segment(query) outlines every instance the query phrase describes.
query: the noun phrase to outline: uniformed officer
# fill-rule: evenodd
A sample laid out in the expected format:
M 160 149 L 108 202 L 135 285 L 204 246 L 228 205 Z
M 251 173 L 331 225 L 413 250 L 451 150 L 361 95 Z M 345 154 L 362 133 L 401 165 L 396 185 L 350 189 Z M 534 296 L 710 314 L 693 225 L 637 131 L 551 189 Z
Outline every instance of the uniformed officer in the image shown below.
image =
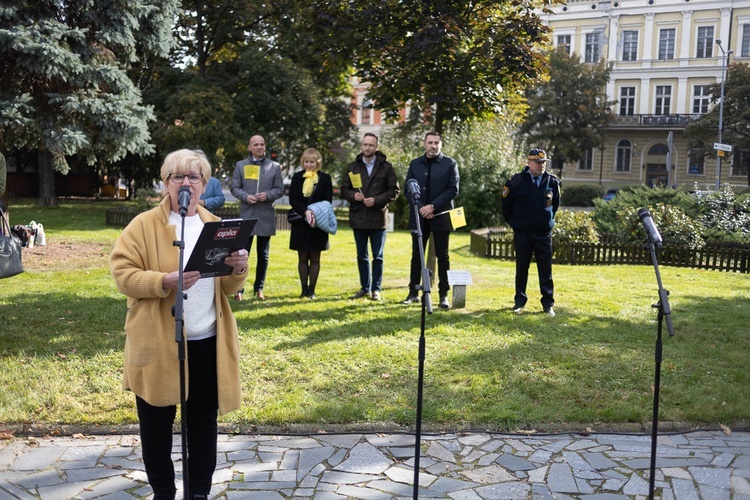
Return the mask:
M 528 154 L 527 163 L 522 172 L 516 174 L 503 186 L 502 199 L 502 208 L 504 217 L 514 231 L 514 244 L 516 255 L 515 300 L 513 311 L 518 314 L 522 312 L 528 299 L 526 292 L 529 267 L 533 255 L 536 259 L 541 296 L 541 302 L 544 312 L 550 316 L 554 316 L 554 288 L 552 274 L 552 247 L 551 232 L 554 225 L 554 217 L 560 205 L 560 182 L 556 176 L 546 171 L 547 156 L 544 150 L 535 147 Z

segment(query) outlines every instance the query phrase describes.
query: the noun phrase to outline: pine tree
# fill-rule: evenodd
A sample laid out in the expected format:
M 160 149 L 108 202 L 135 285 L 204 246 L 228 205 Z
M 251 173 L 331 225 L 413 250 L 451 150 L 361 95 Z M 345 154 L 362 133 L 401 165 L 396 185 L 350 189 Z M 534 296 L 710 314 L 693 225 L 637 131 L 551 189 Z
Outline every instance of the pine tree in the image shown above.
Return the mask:
M 141 91 L 128 76 L 128 70 L 155 57 L 167 55 L 172 43 L 171 29 L 178 4 L 177 0 L 130 0 L 126 2 L 107 2 L 95 0 L 48 0 L 16 1 L 11 6 L 5 1 L 0 11 L 0 149 L 16 148 L 39 151 L 39 206 L 55 205 L 54 170 L 66 174 L 69 169 L 66 157 L 78 155 L 92 165 L 101 161 L 117 161 L 129 153 L 147 154 L 153 151 L 148 130 L 148 122 L 154 119 L 152 109 L 141 102 Z

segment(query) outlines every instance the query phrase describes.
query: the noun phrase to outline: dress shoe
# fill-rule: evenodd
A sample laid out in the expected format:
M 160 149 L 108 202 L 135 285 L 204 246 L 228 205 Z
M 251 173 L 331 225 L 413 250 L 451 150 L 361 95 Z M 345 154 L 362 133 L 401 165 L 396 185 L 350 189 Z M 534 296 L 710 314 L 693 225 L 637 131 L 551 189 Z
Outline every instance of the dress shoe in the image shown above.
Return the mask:
M 352 299 L 359 299 L 365 297 L 368 293 L 365 289 L 361 289 L 353 295 L 348 298 Z
M 448 301 L 447 295 L 440 295 L 439 306 L 440 308 L 445 309 L 449 309 L 450 305 Z
M 556 314 L 552 306 L 544 309 L 544 313 L 549 316 L 551 317 L 555 317 Z
M 234 299 L 240 301 L 243 299 L 243 292 L 239 291 L 234 294 Z
M 264 295 L 262 290 L 259 290 L 255 292 L 255 297 L 259 300 L 263 301 L 267 298 Z
M 524 308 L 524 306 L 514 306 L 513 311 L 513 313 L 517 314 L 521 314 L 523 312 Z
M 314 300 L 316 299 L 316 295 L 314 291 L 310 290 L 312 291 L 309 291 L 308 296 L 307 296 L 309 300 Z
M 416 294 L 412 294 L 410 293 L 402 302 L 402 304 L 410 304 L 419 302 L 419 296 Z
M 371 300 L 375 301 L 379 301 L 381 300 L 381 296 L 379 291 L 373 291 L 371 295 Z
M 303 289 L 299 297 L 300 298 L 304 298 L 308 297 L 308 293 L 309 293 L 308 289 Z

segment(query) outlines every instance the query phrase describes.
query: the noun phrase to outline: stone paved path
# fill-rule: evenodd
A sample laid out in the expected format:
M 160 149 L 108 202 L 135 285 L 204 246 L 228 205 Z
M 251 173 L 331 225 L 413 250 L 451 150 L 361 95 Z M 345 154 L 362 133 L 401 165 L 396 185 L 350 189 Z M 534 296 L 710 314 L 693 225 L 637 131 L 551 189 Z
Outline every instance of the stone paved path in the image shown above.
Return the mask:
M 651 436 L 628 434 L 589 434 L 521 435 L 474 433 L 423 435 L 419 497 L 464 500 L 497 499 L 631 499 L 648 498 Z M 214 477 L 213 498 L 240 499 L 412 499 L 414 436 L 406 434 L 321 434 L 309 436 L 219 435 L 219 464 Z M 150 498 L 137 435 L 10 439 L 0 442 L 0 498 L 31 499 L 118 499 Z M 655 497 L 667 500 L 709 499 L 750 500 L 750 432 L 699 431 L 659 436 Z M 179 436 L 175 436 L 174 459 L 179 460 Z

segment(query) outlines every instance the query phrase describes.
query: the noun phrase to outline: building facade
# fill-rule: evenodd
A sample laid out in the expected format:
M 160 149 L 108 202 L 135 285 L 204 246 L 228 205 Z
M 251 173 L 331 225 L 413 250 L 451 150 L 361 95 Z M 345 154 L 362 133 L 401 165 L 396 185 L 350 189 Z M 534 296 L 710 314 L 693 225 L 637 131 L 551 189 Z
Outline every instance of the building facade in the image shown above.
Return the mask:
M 614 0 L 610 1 L 568 0 L 568 4 L 551 7 L 551 13 L 541 15 L 552 31 L 552 44 L 580 55 L 582 62 L 594 63 L 603 58 L 614 66 L 607 89 L 607 99 L 616 101 L 613 120 L 606 130 L 606 139 L 604 149 L 588 151 L 584 160 L 564 167 L 563 176 L 568 182 L 576 184 L 591 183 L 602 184 L 606 189 L 635 184 L 661 184 L 691 189 L 696 183 L 702 187 L 728 183 L 739 188 L 748 185 L 749 152 L 736 149 L 720 158 L 712 143 L 694 147 L 682 135 L 687 124 L 711 109 L 709 86 L 722 80 L 727 65 L 734 61 L 750 62 L 750 0 Z M 671 165 L 666 164 L 671 140 Z

